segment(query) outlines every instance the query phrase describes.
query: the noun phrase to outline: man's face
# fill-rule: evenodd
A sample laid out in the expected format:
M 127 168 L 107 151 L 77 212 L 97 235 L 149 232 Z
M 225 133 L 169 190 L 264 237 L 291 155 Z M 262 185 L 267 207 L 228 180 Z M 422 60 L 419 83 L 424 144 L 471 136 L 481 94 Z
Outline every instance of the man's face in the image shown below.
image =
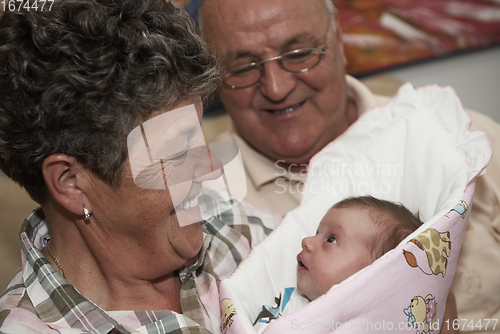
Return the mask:
M 221 85 L 219 95 L 239 134 L 253 147 L 273 160 L 284 160 L 288 163 L 302 164 L 308 162 L 310 158 L 332 140 L 345 131 L 356 117 L 352 107 L 347 105 L 343 50 L 334 31 L 330 30 L 327 35 L 326 44 L 326 53 L 315 67 L 304 73 L 290 73 L 281 68 L 276 61 L 265 63 L 263 76 L 257 84 L 243 89 L 232 89 L 226 85 Z M 304 1 L 300 0 L 205 0 L 202 19 L 202 27 L 205 38 L 221 55 L 224 68 L 229 69 L 237 66 L 278 56 L 282 53 L 300 48 L 315 47 L 321 50 L 325 47 L 325 33 L 330 23 L 326 7 L 323 0 Z
M 368 247 L 368 243 L 372 241 L 376 232 L 376 228 L 371 218 L 368 210 L 356 208 L 333 208 L 326 214 L 320 224 L 316 235 L 304 238 L 302 242 L 303 249 L 297 256 L 298 265 L 297 270 L 297 287 L 309 300 L 313 300 L 326 293 L 333 285 L 338 284 L 350 276 L 373 262 L 373 257 Z

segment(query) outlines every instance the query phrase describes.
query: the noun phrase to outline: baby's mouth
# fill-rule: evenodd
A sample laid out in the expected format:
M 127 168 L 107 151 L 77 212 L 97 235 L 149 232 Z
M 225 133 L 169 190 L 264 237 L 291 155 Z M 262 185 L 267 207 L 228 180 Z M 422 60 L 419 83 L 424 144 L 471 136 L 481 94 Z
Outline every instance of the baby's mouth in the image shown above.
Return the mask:
M 300 268 L 308 270 L 307 269 L 307 268 L 303 263 L 300 258 L 300 257 L 297 256 L 298 269 L 299 268 L 300 270 Z

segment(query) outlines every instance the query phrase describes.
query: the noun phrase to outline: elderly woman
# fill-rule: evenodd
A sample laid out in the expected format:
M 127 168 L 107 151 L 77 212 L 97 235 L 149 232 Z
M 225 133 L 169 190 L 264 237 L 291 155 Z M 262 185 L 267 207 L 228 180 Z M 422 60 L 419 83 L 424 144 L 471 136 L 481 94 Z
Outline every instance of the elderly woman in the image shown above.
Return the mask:
M 27 9 L 24 5 L 3 14 L 0 24 L 0 166 L 3 172 L 25 189 L 41 206 L 25 220 L 20 232 L 22 244 L 22 269 L 0 297 L 0 333 L 17 333 L 89 332 L 96 333 L 156 333 L 219 332 L 221 318 L 218 296 L 218 282 L 231 273 L 258 240 L 276 224 L 273 216 L 262 213 L 261 219 L 249 218 L 240 204 L 229 212 L 201 223 L 197 204 L 202 182 L 213 177 L 217 162 L 204 145 L 205 154 L 199 154 L 204 142 L 198 131 L 202 113 L 201 103 L 215 88 L 220 80 L 215 60 L 205 47 L 186 13 L 165 0 L 57 0 Z M 161 137 L 160 146 L 170 153 L 158 160 L 153 157 L 154 143 L 146 143 L 145 148 L 157 167 L 151 174 L 141 178 L 141 164 L 131 159 L 135 143 L 131 133 L 145 134 L 155 126 Z M 194 118 L 197 126 L 184 120 Z

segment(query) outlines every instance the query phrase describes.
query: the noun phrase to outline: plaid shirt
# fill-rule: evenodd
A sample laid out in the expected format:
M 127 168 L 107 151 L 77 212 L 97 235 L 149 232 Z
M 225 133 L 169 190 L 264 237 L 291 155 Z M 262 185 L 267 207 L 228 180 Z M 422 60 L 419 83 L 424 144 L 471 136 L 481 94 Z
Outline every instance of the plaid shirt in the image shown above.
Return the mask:
M 214 218 L 205 220 L 203 224 L 204 241 L 196 263 L 189 267 L 184 267 L 179 270 L 179 276 L 182 284 L 180 300 L 183 315 L 169 310 L 151 311 L 104 311 L 83 296 L 57 272 L 40 251 L 50 239 L 43 212 L 40 208 L 34 211 L 23 223 L 20 233 L 22 248 L 22 267 L 8 287 L 0 296 L 0 333 L 18 334 L 31 333 L 144 333 L 152 334 L 169 333 L 220 333 L 221 314 L 218 289 L 220 280 L 231 274 L 254 246 L 269 234 L 281 222 L 281 216 L 261 209 L 257 209 L 246 203 L 241 203 Z M 215 202 L 205 197 L 204 204 L 214 206 Z

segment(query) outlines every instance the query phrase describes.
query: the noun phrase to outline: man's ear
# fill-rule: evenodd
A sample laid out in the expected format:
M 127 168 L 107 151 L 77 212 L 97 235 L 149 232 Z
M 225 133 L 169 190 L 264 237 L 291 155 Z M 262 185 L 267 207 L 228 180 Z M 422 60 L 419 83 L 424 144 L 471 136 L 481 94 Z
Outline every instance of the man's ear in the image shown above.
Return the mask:
M 346 68 L 347 64 L 347 59 L 345 55 L 344 48 L 344 44 L 342 40 L 343 39 L 343 35 L 341 29 L 340 31 L 340 27 L 337 27 L 337 38 L 339 49 L 339 53 L 342 57 L 342 62 Z
M 53 198 L 65 208 L 72 213 L 78 215 L 83 215 L 83 206 L 85 205 L 91 210 L 89 206 L 90 203 L 86 203 L 85 198 L 85 193 L 78 186 L 81 180 L 77 180 L 83 177 L 82 172 L 85 173 L 86 171 L 73 157 L 63 154 L 53 154 L 45 159 L 42 166 L 42 171 L 46 185 Z
M 347 66 L 347 59 L 345 55 L 344 49 L 343 38 L 343 33 L 340 26 L 338 19 L 336 19 L 335 23 L 336 27 L 335 34 L 336 32 L 336 36 L 337 44 L 339 48 L 339 54 L 341 55 L 344 66 L 344 67 Z

